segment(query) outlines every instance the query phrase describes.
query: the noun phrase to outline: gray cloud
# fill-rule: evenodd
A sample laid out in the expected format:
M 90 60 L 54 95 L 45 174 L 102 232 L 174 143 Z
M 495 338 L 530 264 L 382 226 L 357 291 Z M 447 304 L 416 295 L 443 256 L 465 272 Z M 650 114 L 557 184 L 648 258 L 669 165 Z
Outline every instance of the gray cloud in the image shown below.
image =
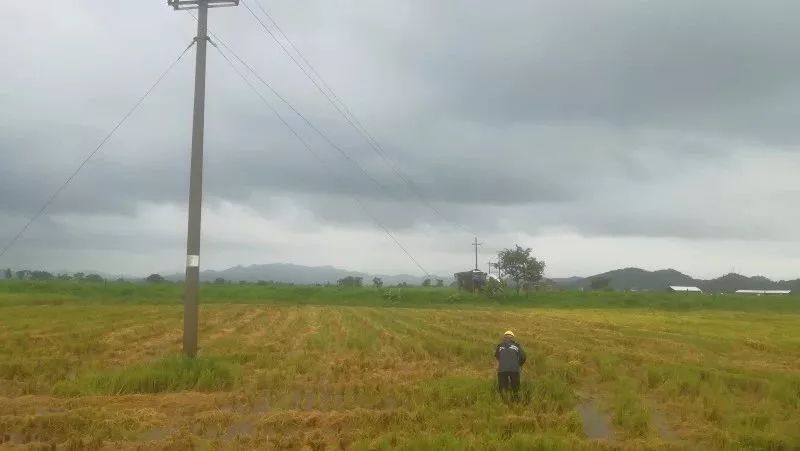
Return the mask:
M 317 163 L 212 49 L 209 61 L 205 190 L 208 208 L 219 212 L 231 204 L 285 223 L 269 225 L 289 237 L 292 230 L 339 230 L 344 237 L 381 232 L 352 199 L 359 199 L 379 221 L 412 241 L 428 237 L 436 243 L 421 250 L 445 268 L 454 251 L 448 237 L 465 232 L 546 237 L 554 230 L 569 230 L 583 237 L 794 242 L 792 200 L 799 189 L 790 169 L 799 165 L 796 103 L 800 98 L 796 52 L 800 33 L 791 21 L 800 11 L 795 1 L 708 1 L 518 2 L 490 8 L 480 2 L 374 2 L 345 8 L 322 1 L 268 5 L 280 23 L 379 140 L 393 164 L 409 176 L 446 219 L 434 214 L 344 122 L 272 42 L 266 39 L 243 8 L 213 11 L 211 27 L 386 188 L 377 188 L 265 90 L 267 96 L 326 162 Z M 0 218 L 0 240 L 12 236 L 23 217 L 35 211 L 162 69 L 192 39 L 193 20 L 156 2 L 115 6 L 80 3 L 41 10 L 13 6 L 0 20 L 0 48 L 10 69 L 0 74 Z M 155 207 L 143 217 L 143 204 L 181 210 L 187 191 L 193 57 L 191 53 L 54 204 L 50 214 L 70 222 L 45 219 L 15 256 L 30 262 L 38 240 L 66 255 L 90 245 L 107 250 L 118 265 L 126 252 L 182 246 L 181 236 L 131 223 L 131 232 L 81 232 L 82 217 L 110 227 L 120 221 L 176 221 Z M 290 255 L 294 244 L 261 243 L 268 255 Z M 207 238 L 211 246 L 226 233 L 223 227 Z M 247 261 L 245 247 L 234 256 Z
M 772 141 L 778 136 L 796 141 L 793 104 L 798 95 L 798 80 L 793 74 L 798 67 L 793 46 L 800 34 L 790 18 L 800 13 L 800 5 L 791 1 L 748 2 L 688 1 L 668 2 L 529 2 L 487 12 L 479 6 L 452 8 L 442 3 L 424 9 L 416 31 L 408 34 L 413 43 L 402 40 L 396 44 L 412 51 L 398 51 L 409 60 L 404 67 L 422 71 L 447 105 L 462 114 L 489 122 L 593 122 L 622 128 L 651 127 L 747 135 Z

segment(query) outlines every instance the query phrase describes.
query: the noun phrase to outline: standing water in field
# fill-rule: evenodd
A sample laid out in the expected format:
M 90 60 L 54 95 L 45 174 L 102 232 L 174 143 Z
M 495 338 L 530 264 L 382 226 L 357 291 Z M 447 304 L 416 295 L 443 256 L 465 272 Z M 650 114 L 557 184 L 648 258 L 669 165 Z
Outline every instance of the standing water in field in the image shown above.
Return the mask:
M 613 439 L 613 433 L 609 426 L 609 420 L 606 415 L 600 412 L 594 404 L 590 402 L 581 402 L 576 408 L 581 417 L 583 425 L 584 432 L 589 439 L 605 439 L 609 440 Z

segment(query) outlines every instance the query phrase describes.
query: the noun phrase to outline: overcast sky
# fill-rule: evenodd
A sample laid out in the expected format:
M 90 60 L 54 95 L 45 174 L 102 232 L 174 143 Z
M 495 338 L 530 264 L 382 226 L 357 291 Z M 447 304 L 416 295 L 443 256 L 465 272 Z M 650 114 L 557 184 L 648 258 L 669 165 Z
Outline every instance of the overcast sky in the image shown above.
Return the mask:
M 365 1 L 279 0 L 262 4 L 379 143 L 391 164 L 413 181 L 433 209 L 424 203 L 356 133 L 262 29 L 244 6 L 211 10 L 209 27 L 386 189 L 377 187 L 269 93 L 261 90 L 325 161 L 317 162 L 214 50 L 209 47 L 202 268 L 279 262 L 335 266 L 373 273 L 422 273 L 369 216 L 381 221 L 430 273 L 448 274 L 471 267 L 473 233 L 479 236 L 482 268 L 496 250 L 519 243 L 547 262 L 549 276 L 588 275 L 620 267 L 675 268 L 698 277 L 714 277 L 731 271 L 780 278 L 800 277 L 800 43 L 798 0 L 547 1 Z M 118 2 L 77 0 L 68 2 L 8 2 L 0 18 L 0 244 L 6 243 L 194 37 L 195 20 L 157 0 Z M 0 263 L 13 268 L 87 269 L 124 274 L 182 271 L 184 263 L 194 57 L 192 50 Z

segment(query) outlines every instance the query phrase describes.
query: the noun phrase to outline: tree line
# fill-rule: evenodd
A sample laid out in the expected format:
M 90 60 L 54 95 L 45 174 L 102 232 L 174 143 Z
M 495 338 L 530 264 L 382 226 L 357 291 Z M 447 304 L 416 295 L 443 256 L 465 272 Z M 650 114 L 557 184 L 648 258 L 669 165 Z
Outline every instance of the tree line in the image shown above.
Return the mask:
M 545 262 L 534 257 L 531 248 L 524 248 L 516 244 L 515 247 L 501 250 L 498 254 L 498 262 L 494 265 L 502 276 L 498 278 L 491 277 L 475 281 L 473 273 L 467 272 L 458 274 L 468 274 L 469 280 L 456 280 L 460 288 L 467 288 L 473 291 L 484 291 L 491 296 L 503 292 L 508 285 L 512 286 L 518 294 L 523 290 L 528 290 L 536 286 L 542 279 L 545 267 Z M 68 280 L 92 282 L 105 282 L 104 278 L 97 274 L 87 274 L 80 272 L 72 274 L 61 274 L 55 275 L 46 271 L 21 270 L 14 272 L 9 267 L 3 271 L 5 279 L 32 280 L 42 281 L 51 280 Z M 363 287 L 364 283 L 363 277 L 355 276 L 348 276 L 338 280 L 336 285 L 340 287 L 349 288 Z M 422 281 L 422 287 L 444 287 L 444 280 L 427 278 Z M 159 274 L 151 274 L 143 280 L 149 283 L 164 283 L 168 281 Z M 592 280 L 592 289 L 601 289 L 608 286 L 609 280 Z M 381 277 L 373 277 L 372 282 L 373 287 L 380 289 L 385 285 Z M 224 284 L 229 282 L 222 278 L 216 278 L 214 284 Z M 408 287 L 408 283 L 402 282 L 396 287 Z M 120 277 L 116 282 L 125 282 Z
M 64 273 L 60 274 L 53 274 L 47 271 L 35 270 L 22 270 L 14 272 L 9 268 L 3 270 L 4 278 L 10 280 L 14 279 L 21 280 L 43 281 L 58 280 L 67 281 L 104 282 L 107 280 L 98 274 L 86 274 L 82 272 L 71 274 Z M 336 286 L 343 287 L 363 287 L 363 277 L 348 276 L 337 281 Z M 159 274 L 152 274 L 144 278 L 144 282 L 151 283 L 169 283 L 169 280 Z M 423 287 L 444 287 L 444 279 L 425 279 L 422 284 Z M 259 285 L 295 285 L 291 283 L 268 281 L 249 282 L 242 280 L 237 283 L 242 284 L 253 283 Z M 234 281 L 219 277 L 211 282 L 206 282 L 220 285 L 234 283 Z M 383 280 L 376 276 L 372 281 L 373 286 L 377 288 L 382 288 L 384 284 Z M 405 281 L 395 286 L 404 287 L 410 286 Z M 316 284 L 316 286 L 333 286 L 330 283 L 322 284 Z M 115 282 L 125 282 L 123 278 L 118 278 Z
M 50 281 L 54 280 L 65 281 L 90 282 L 101 283 L 109 280 L 98 274 L 91 273 L 77 272 L 72 274 L 66 273 L 54 274 L 50 272 L 42 270 L 24 270 L 12 271 L 9 267 L 2 271 L 5 280 L 11 280 Z M 158 274 L 152 274 L 143 280 L 147 282 L 152 283 L 161 283 L 166 282 L 165 278 Z M 116 278 L 114 282 L 125 282 L 124 278 Z
M 42 281 L 55 280 L 71 280 L 93 282 L 104 282 L 105 278 L 97 274 L 86 274 L 82 272 L 71 274 L 64 273 L 58 274 L 54 274 L 47 271 L 39 270 L 20 270 L 15 272 L 8 268 L 3 271 L 4 279 L 11 280 L 9 279 Z
M 347 276 L 337 281 L 337 285 L 340 287 L 353 288 L 359 288 L 364 286 L 363 277 L 353 276 Z M 444 279 L 435 279 L 425 278 L 420 286 L 427 287 L 444 287 Z M 384 287 L 384 281 L 379 277 L 374 277 L 372 280 L 372 286 L 379 289 Z M 396 285 L 396 287 L 407 287 L 410 285 L 406 282 L 401 282 Z

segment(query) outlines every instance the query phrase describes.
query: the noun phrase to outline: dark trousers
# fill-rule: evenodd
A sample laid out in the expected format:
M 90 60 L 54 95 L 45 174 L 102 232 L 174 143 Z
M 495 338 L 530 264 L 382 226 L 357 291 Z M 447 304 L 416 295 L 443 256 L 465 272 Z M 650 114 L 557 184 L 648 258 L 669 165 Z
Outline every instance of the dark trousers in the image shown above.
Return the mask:
M 500 391 L 503 392 L 509 390 L 509 389 L 516 393 L 519 391 L 520 383 L 520 372 L 498 372 L 498 386 Z

